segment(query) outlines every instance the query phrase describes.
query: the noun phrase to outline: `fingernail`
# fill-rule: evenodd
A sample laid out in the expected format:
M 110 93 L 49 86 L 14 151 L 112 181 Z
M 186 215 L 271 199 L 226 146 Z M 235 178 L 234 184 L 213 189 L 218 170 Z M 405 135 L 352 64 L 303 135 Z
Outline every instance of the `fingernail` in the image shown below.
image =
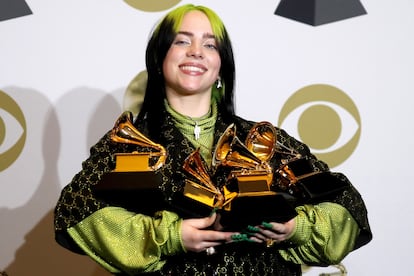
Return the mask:
M 218 207 L 214 207 L 209 215 L 210 217 L 216 213 L 218 209 Z
M 272 224 L 271 224 L 267 222 L 262 222 L 262 226 L 268 229 L 272 229 L 273 228 Z
M 235 234 L 231 236 L 231 237 L 234 242 L 249 241 L 249 237 L 245 234 Z
M 260 232 L 260 229 L 259 228 L 254 226 L 248 225 L 247 228 L 248 231 L 251 232 L 255 233 Z
M 240 239 L 241 235 L 242 234 L 233 234 L 232 236 L 231 234 L 231 239 L 234 241 L 238 241 Z

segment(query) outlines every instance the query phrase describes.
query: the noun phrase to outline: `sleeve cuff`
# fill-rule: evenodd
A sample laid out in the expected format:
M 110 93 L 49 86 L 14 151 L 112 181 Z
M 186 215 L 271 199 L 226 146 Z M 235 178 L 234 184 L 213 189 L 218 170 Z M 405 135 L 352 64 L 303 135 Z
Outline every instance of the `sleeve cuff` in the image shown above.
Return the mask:
M 169 235 L 170 239 L 167 240 L 166 244 L 163 248 L 162 250 L 162 254 L 168 256 L 176 255 L 177 253 L 186 252 L 185 248 L 183 246 L 181 234 L 181 227 L 182 221 L 180 218 L 179 220 L 173 221 L 170 226 L 169 229 L 170 234 Z
M 306 218 L 306 214 L 303 210 L 304 206 L 300 206 L 295 209 L 298 213 L 298 214 L 295 218 L 295 228 L 292 235 L 291 236 L 288 240 L 289 242 L 294 244 L 297 245 L 301 245 L 306 243 L 309 239 L 312 232 L 312 226 L 308 219 Z

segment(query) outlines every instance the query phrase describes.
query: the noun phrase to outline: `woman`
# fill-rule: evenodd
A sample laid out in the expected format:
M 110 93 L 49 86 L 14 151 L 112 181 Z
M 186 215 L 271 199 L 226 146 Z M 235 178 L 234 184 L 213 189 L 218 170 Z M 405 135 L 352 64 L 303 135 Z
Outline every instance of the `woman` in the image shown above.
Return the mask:
M 113 154 L 121 152 L 143 151 L 141 146 L 112 142 L 108 132 L 91 150 L 91 155 L 83 164 L 83 168 L 63 190 L 55 211 L 56 239 L 60 244 L 73 251 L 86 254 L 114 274 L 136 275 L 146 273 L 163 275 L 301 275 L 301 264 L 326 265 L 338 263 L 351 251 L 369 242 L 371 237 L 365 206 L 359 194 L 342 174 L 332 173 L 336 180 L 347 185 L 346 189 L 321 202 L 296 205 L 297 216 L 283 223 L 270 222 L 248 227 L 248 232 L 241 229 L 235 232 L 215 230 L 216 213 L 200 218 L 187 218 L 186 213 L 167 207 L 162 209 L 160 202 L 153 202 L 155 213 L 150 214 L 113 205 L 93 194 L 93 188 L 105 173 L 111 172 L 115 165 Z M 146 58 L 148 81 L 143 106 L 133 125 L 142 133 L 165 148 L 168 154 L 165 163 L 156 173 L 162 176 L 160 187 L 168 207 L 177 194 L 181 192 L 188 173 L 182 168 L 186 158 L 198 148 L 205 166 L 211 171 L 212 154 L 218 141 L 231 123 L 237 127 L 237 135 L 243 141 L 254 123 L 234 115 L 233 92 L 235 72 L 232 48 L 226 29 L 218 16 L 208 8 L 200 6 L 184 5 L 168 13 L 154 31 L 147 47 Z M 309 161 L 315 171 L 329 171 L 328 167 L 310 153 L 308 147 L 288 135 L 282 129 L 277 129 L 277 136 L 284 146 Z M 269 163 L 275 168 L 280 167 L 289 154 L 281 152 L 273 156 Z M 225 186 L 226 172 L 218 170 L 214 178 L 216 187 Z

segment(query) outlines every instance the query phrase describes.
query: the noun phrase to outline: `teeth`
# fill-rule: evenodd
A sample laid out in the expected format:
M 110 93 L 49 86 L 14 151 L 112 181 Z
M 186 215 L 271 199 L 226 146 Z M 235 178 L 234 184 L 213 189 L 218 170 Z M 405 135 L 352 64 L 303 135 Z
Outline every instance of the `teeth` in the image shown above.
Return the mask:
M 202 72 L 203 72 L 205 71 L 201 68 L 194 66 L 182 66 L 181 69 L 187 71 Z

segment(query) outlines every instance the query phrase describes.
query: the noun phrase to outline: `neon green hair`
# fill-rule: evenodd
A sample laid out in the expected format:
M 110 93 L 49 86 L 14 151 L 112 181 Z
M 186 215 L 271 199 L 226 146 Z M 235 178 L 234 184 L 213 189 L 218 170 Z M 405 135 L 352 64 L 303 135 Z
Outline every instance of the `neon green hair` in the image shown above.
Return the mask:
M 218 42 L 222 42 L 224 35 L 224 25 L 222 21 L 216 13 L 210 9 L 206 7 L 198 5 L 198 6 L 191 4 L 186 4 L 175 9 L 170 12 L 166 15 L 164 19 L 172 23 L 172 28 L 175 33 L 178 33 L 182 23 L 184 16 L 189 12 L 194 11 L 198 11 L 202 12 L 206 15 L 209 20 L 214 34 Z M 158 32 L 159 25 L 157 29 Z

